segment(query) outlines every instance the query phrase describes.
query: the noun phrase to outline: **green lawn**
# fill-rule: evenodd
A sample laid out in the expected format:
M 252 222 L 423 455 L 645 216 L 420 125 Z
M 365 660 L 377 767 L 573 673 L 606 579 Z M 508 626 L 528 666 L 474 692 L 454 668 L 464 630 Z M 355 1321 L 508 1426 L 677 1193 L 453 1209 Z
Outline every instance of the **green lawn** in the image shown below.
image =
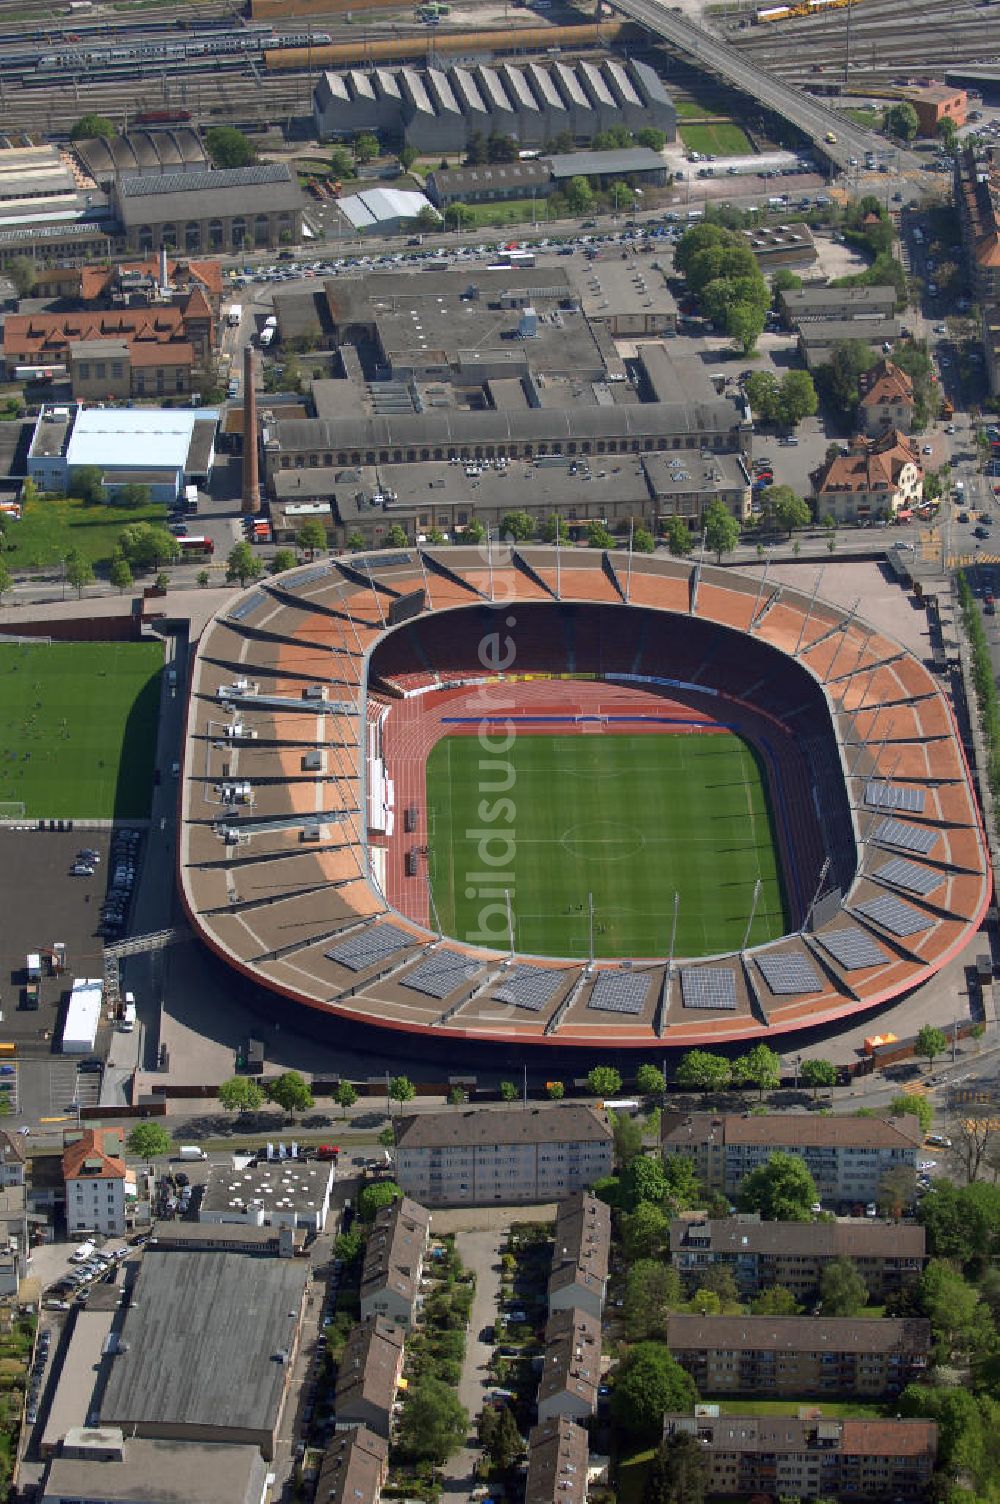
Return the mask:
M 157 728 L 163 649 L 158 643 L 58 643 L 46 644 L 0 644 L 0 801 L 23 801 L 28 817 L 139 818 L 148 815 Z
M 546 214 L 546 202 L 543 196 L 538 196 L 533 204 L 532 198 L 514 199 L 492 203 L 474 203 L 466 206 L 473 218 L 469 222 L 469 228 L 492 226 L 498 227 L 531 220 L 534 212 L 539 224 L 543 224 Z
M 641 1504 L 648 1471 L 655 1455 L 655 1448 L 649 1447 L 618 1459 L 615 1470 L 616 1496 L 617 1504 Z
M 879 110 L 868 108 L 852 108 L 844 111 L 845 116 L 857 125 L 870 129 L 876 129 L 881 123 L 882 115 Z
M 26 503 L 20 522 L 8 522 L 4 537 L 4 559 L 11 571 L 57 565 L 73 550 L 94 565 L 105 565 L 113 554 L 117 537 L 124 525 L 140 522 L 165 523 L 168 510 L 162 505 L 134 508 L 127 508 L 104 504 L 86 504 L 77 498 L 47 496 Z
M 765 786 L 752 749 L 738 735 L 683 733 L 656 735 L 520 735 L 504 758 L 480 770 L 483 754 L 476 736 L 446 736 L 435 746 L 426 764 L 432 886 L 442 928 L 452 936 L 473 944 L 484 922 L 505 946 L 502 888 L 511 889 L 517 948 L 528 953 L 585 958 L 588 953 L 588 893 L 593 893 L 595 954 L 603 957 L 664 955 L 669 947 L 674 891 L 680 894 L 676 954 L 694 956 L 730 950 L 742 944 L 757 878 L 763 883 L 750 943 L 758 944 L 786 932 L 785 906 Z M 488 811 L 502 783 L 509 803 L 492 816 L 493 846 L 486 846 Z M 496 875 L 491 896 L 479 893 L 491 864 Z M 493 917 L 481 922 L 479 913 L 497 895 Z
M 732 123 L 713 124 L 684 124 L 678 130 L 684 144 L 687 149 L 718 156 L 750 155 L 754 149 L 741 127 Z

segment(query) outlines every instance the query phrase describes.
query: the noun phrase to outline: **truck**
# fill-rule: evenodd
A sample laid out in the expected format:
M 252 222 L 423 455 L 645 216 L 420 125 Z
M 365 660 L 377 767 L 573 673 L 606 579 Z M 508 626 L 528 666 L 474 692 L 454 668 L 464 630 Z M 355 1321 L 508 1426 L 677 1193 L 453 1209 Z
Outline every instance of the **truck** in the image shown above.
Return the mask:
M 187 514 L 197 514 L 199 503 L 198 487 L 192 484 L 187 484 L 184 489 L 184 509 Z
M 317 1148 L 316 1155 L 317 1161 L 331 1162 L 336 1164 L 339 1158 L 339 1146 L 333 1145 L 322 1144 Z
M 177 538 L 181 558 L 189 556 L 211 556 L 214 552 L 214 543 L 212 539 L 199 535 L 188 535 Z
M 205 1161 L 208 1157 L 207 1152 L 197 1145 L 180 1145 L 178 1152 L 178 1158 L 183 1161 Z
M 137 1010 L 134 995 L 130 990 L 125 993 L 123 1012 L 119 1024 L 121 1032 L 134 1032 L 137 1020 Z
M 229 308 L 227 314 L 227 323 L 230 328 L 234 328 L 239 326 L 242 320 L 243 310 L 242 305 L 238 303 L 234 303 Z

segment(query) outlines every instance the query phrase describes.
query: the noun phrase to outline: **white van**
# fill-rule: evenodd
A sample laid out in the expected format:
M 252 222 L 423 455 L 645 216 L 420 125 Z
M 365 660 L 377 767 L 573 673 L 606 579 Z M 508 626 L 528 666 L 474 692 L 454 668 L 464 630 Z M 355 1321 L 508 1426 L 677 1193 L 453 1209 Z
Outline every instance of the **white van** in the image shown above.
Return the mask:
M 179 1147 L 178 1156 L 181 1160 L 192 1161 L 203 1161 L 208 1159 L 207 1152 L 198 1146 L 194 1145 L 183 1145 Z
M 91 1240 L 78 1246 L 74 1252 L 70 1257 L 69 1262 L 76 1264 L 80 1264 L 85 1262 L 93 1255 L 96 1250 L 96 1246 Z
M 124 1002 L 124 1009 L 122 1018 L 120 1022 L 120 1028 L 122 1032 L 134 1032 L 137 1020 L 137 1011 L 133 992 L 126 992 Z

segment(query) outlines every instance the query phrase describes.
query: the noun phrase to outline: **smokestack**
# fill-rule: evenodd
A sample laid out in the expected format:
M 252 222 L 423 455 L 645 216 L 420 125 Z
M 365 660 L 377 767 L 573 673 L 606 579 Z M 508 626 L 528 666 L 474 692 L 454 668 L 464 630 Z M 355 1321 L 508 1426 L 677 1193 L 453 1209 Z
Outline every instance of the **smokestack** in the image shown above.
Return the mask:
M 260 512 L 259 464 L 258 457 L 258 429 L 255 384 L 255 363 L 253 347 L 248 343 L 244 349 L 243 446 L 242 498 L 242 514 L 254 515 Z
M 160 260 L 159 281 L 161 289 L 168 287 L 168 269 L 167 252 L 166 247 L 161 247 L 160 254 Z

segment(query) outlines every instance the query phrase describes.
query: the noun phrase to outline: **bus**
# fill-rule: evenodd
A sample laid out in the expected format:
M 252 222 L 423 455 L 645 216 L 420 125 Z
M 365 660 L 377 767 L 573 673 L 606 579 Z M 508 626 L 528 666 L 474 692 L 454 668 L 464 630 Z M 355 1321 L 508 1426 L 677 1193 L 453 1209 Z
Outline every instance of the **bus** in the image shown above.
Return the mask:
M 214 543 L 210 538 L 199 535 L 180 536 L 177 540 L 180 550 L 181 558 L 190 557 L 208 557 L 214 553 Z

